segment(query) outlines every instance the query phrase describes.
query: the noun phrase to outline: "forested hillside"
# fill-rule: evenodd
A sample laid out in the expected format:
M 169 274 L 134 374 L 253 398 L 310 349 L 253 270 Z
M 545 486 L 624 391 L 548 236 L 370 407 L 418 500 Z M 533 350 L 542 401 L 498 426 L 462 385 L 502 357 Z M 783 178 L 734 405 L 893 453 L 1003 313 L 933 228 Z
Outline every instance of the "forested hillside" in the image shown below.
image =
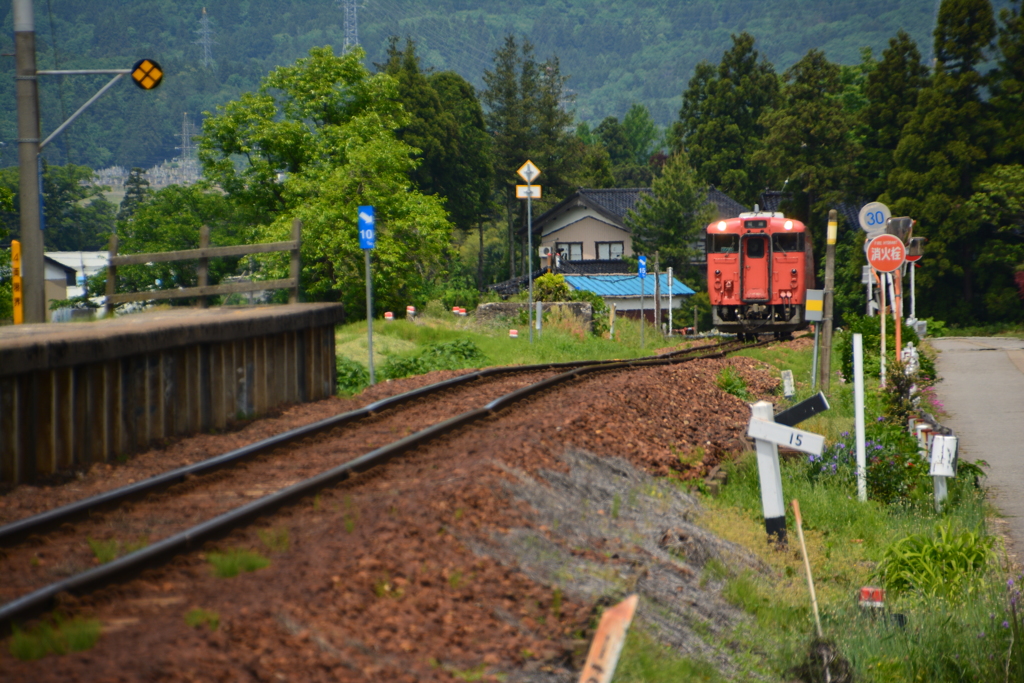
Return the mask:
M 682 91 L 700 59 L 715 61 L 730 44 L 729 34 L 747 31 L 757 39 L 760 52 L 782 72 L 812 47 L 823 49 L 830 60 L 848 65 L 858 62 L 860 48 L 870 46 L 877 55 L 900 27 L 923 46 L 929 46 L 936 5 L 933 0 L 830 2 L 826 0 L 789 0 L 780 4 L 745 0 L 640 0 L 623 4 L 604 0 L 511 0 L 499 3 L 476 0 L 366 0 L 359 9 L 359 35 L 369 65 L 384 62 L 389 35 L 415 38 L 424 67 L 456 71 L 478 88 L 504 37 L 511 32 L 533 41 L 540 58 L 558 55 L 570 95 L 575 97 L 577 118 L 596 124 L 609 115 L 621 117 L 634 101 L 647 105 L 655 121 L 665 126 L 677 116 Z M 141 56 L 154 57 L 164 66 L 168 76 L 157 92 L 144 93 L 124 82 L 109 93 L 55 143 L 46 155 L 54 164 L 70 162 L 97 168 L 114 164 L 146 167 L 175 156 L 184 112 L 198 125 L 202 113 L 254 89 L 262 76 L 307 54 L 311 46 L 332 45 L 338 53 L 343 45 L 343 12 L 334 0 L 226 0 L 209 6 L 213 64 L 205 66 L 197 34 L 205 1 L 39 0 L 35 2 L 39 66 L 50 69 L 128 67 Z M 52 130 L 107 80 L 103 76 L 42 79 L 43 132 Z M 13 58 L 3 57 L 0 68 L 0 166 L 16 164 Z M 5 2 L 0 52 L 13 53 L 10 4 Z

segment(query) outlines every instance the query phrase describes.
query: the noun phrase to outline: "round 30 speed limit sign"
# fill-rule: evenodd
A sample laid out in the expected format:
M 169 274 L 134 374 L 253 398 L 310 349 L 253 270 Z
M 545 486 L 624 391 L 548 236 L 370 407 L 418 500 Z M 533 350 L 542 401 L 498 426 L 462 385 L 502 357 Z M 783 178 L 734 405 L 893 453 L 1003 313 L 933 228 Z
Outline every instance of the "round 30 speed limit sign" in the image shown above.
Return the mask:
M 866 250 L 867 259 L 872 268 L 880 272 L 892 272 L 900 268 L 906 260 L 906 246 L 896 235 L 882 234 L 871 239 L 868 243 Z

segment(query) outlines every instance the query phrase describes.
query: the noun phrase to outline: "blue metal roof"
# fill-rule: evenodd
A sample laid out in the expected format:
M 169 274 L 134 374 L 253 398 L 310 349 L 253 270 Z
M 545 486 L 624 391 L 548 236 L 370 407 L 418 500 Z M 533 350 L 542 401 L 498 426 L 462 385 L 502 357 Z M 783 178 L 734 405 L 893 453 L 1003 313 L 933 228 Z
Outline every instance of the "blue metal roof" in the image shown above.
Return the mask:
M 601 297 L 641 297 L 641 281 L 637 275 L 594 275 L 588 276 L 566 275 L 564 280 L 575 290 L 584 290 L 593 292 Z M 693 290 L 677 279 L 673 277 L 672 291 L 674 296 L 695 294 Z M 654 276 L 649 274 L 643 287 L 645 296 L 654 296 Z M 668 274 L 660 274 L 661 297 L 668 297 Z

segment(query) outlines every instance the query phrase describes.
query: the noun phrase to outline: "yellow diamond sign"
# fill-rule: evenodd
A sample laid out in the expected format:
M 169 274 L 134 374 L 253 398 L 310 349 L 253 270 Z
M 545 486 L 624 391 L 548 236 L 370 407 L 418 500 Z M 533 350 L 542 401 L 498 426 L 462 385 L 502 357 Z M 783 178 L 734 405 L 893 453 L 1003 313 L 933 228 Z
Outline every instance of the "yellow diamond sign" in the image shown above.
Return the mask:
M 150 90 L 157 87 L 161 83 L 163 76 L 163 72 L 157 61 L 150 59 L 142 59 L 132 67 L 131 74 L 134 83 L 139 87 L 145 90 Z

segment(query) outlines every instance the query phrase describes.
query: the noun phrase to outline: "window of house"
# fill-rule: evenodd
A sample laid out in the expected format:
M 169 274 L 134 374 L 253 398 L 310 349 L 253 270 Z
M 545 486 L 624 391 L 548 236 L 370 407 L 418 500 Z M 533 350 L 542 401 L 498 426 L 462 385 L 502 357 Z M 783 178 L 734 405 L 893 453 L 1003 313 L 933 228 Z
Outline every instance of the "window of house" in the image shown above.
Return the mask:
M 582 250 L 583 244 L 578 242 L 574 243 L 556 243 L 555 247 L 556 251 L 561 253 L 561 258 L 572 261 L 583 260 L 583 255 Z
M 596 246 L 597 258 L 602 260 L 623 259 L 624 242 L 596 242 Z
M 804 249 L 804 233 L 778 233 L 773 236 L 773 251 L 789 253 L 792 252 L 802 252 Z
M 733 234 L 708 234 L 708 253 L 738 253 L 739 235 Z

